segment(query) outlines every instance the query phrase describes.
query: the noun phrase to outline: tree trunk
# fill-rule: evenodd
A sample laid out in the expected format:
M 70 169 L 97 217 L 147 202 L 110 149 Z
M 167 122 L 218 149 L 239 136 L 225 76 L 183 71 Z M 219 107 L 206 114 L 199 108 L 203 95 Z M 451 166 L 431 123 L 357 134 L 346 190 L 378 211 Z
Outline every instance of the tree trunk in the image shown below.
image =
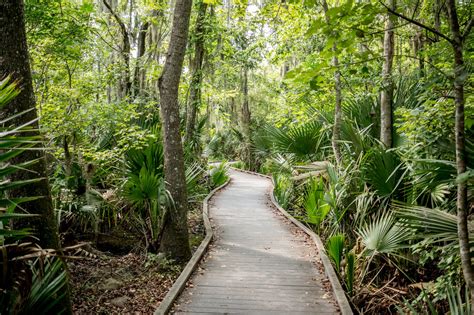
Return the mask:
M 122 36 L 123 45 L 120 53 L 123 61 L 123 68 L 120 85 L 119 96 L 122 99 L 126 98 L 130 94 L 132 85 L 130 75 L 130 52 L 131 48 L 129 34 L 125 24 L 120 17 L 112 8 L 109 3 L 105 0 L 103 0 L 104 5 L 105 5 L 116 21 L 119 25 Z
M 252 165 L 251 140 L 251 132 L 250 128 L 251 114 L 249 106 L 248 83 L 248 67 L 244 65 L 242 73 L 241 91 L 242 95 L 241 121 L 241 128 L 244 138 L 244 150 L 243 159 L 248 166 L 253 169 L 254 165 Z
M 419 76 L 422 77 L 424 76 L 425 69 L 424 71 L 425 65 L 424 67 L 425 62 L 423 54 L 424 42 L 423 33 L 421 28 L 416 26 L 415 25 L 415 30 L 416 34 L 413 41 L 414 51 L 414 56 L 418 58 L 419 70 Z
M 335 90 L 335 99 L 334 120 L 332 140 L 332 145 L 336 160 L 337 164 L 340 165 L 342 161 L 342 158 L 339 145 L 341 129 L 342 121 L 342 102 L 341 77 L 338 58 L 335 55 L 333 58 L 333 66 L 336 68 L 334 76 Z M 336 46 L 334 43 L 334 50 L 336 50 Z
M 339 66 L 339 61 L 337 55 L 337 46 L 335 41 L 333 46 L 333 50 L 334 56 L 332 59 L 332 63 L 335 69 L 334 77 L 335 93 L 335 100 L 334 119 L 332 139 L 331 142 L 337 165 L 341 165 L 342 159 L 339 143 L 340 139 L 341 128 L 342 122 L 342 101 L 341 76 Z M 322 4 L 325 15 L 326 22 L 330 25 L 330 19 L 328 13 L 329 8 L 326 0 L 323 0 Z
M 187 108 L 186 130 L 185 141 L 187 142 L 193 139 L 195 129 L 197 112 L 201 104 L 202 67 L 205 50 L 204 46 L 205 36 L 205 20 L 207 5 L 204 1 L 199 2 L 199 9 L 196 22 L 195 33 L 196 38 L 195 41 L 195 50 L 194 57 L 191 64 L 191 70 L 192 76 L 190 84 L 190 91 L 189 100 Z
M 140 28 L 138 36 L 137 49 L 137 56 L 133 82 L 132 85 L 132 91 L 133 97 L 137 97 L 142 91 L 144 87 L 144 79 L 145 75 L 144 70 L 142 57 L 144 56 L 146 49 L 146 40 L 145 42 L 147 31 L 149 26 L 149 22 L 144 22 Z
M 466 79 L 463 57 L 463 38 L 460 30 L 456 7 L 454 0 L 446 1 L 450 27 L 453 38 L 452 44 L 454 52 L 454 81 L 455 103 L 456 108 L 455 117 L 456 162 L 458 176 L 466 172 L 465 126 L 464 119 L 464 83 Z M 465 182 L 459 182 L 457 189 L 457 212 L 458 230 L 460 249 L 461 262 L 465 281 L 470 290 L 471 298 L 471 304 L 474 310 L 474 269 L 471 261 L 469 241 L 468 219 L 469 213 L 467 195 L 467 186 Z
M 36 110 L 31 110 L 35 105 L 25 30 L 23 15 L 23 1 L 9 0 L 0 5 L 0 31 L 2 35 L 0 39 L 0 78 L 11 75 L 12 80 L 18 82 L 22 92 L 2 109 L 2 117 L 7 117 L 28 110 L 29 112 L 13 120 L 12 124 L 18 126 L 30 121 L 37 119 Z M 38 163 L 31 167 L 31 171 L 19 171 L 14 174 L 12 180 L 23 180 L 42 177 L 43 181 L 11 190 L 11 196 L 21 197 L 30 196 L 43 196 L 45 197 L 21 205 L 27 212 L 40 214 L 41 218 L 31 220 L 32 224 L 39 233 L 41 246 L 48 248 L 59 248 L 59 238 L 53 210 L 49 185 L 47 178 L 46 167 L 43 150 L 28 150 L 15 159 L 14 163 L 20 163 L 32 160 L 39 159 Z M 29 135 L 38 135 L 38 131 L 31 131 Z M 38 124 L 33 125 L 37 128 Z
M 160 106 L 163 129 L 164 153 L 164 170 L 167 187 L 174 202 L 174 207 L 168 210 L 171 214 L 169 222 L 164 228 L 160 249 L 174 258 L 181 261 L 187 260 L 191 255 L 188 233 L 187 220 L 187 210 L 188 210 L 184 159 L 180 131 L 180 119 L 179 114 L 178 91 L 188 35 L 189 22 L 192 4 L 192 0 L 177 0 L 175 5 L 173 23 L 167 55 L 162 74 L 159 80 Z
M 393 133 L 393 116 L 392 112 L 393 94 L 394 86 L 393 88 L 392 69 L 394 53 L 394 33 L 393 29 L 395 16 L 389 15 L 385 24 L 385 31 L 383 47 L 384 49 L 384 60 L 382 72 L 382 86 L 380 102 L 381 102 L 381 134 L 380 132 L 381 141 L 387 148 L 391 148 L 393 143 L 392 135 Z M 396 7 L 396 0 L 390 0 L 389 6 L 394 11 Z
M 19 116 L 10 123 L 16 127 L 38 118 L 35 108 L 35 103 L 26 37 L 24 18 L 24 8 L 23 1 L 17 0 L 5 0 L 0 3 L 0 46 L 0 79 L 10 75 L 13 81 L 17 81 L 22 92 L 9 103 L 1 109 L 1 117 L 6 118 L 21 112 L 28 111 L 27 113 Z M 38 218 L 28 218 L 28 225 L 37 232 L 39 237 L 39 244 L 44 248 L 60 249 L 57 224 L 55 219 L 47 172 L 44 150 L 27 150 L 15 158 L 11 163 L 18 164 L 33 160 L 39 160 L 26 170 L 22 169 L 11 175 L 10 180 L 15 181 L 25 180 L 42 177 L 41 181 L 13 189 L 8 192 L 9 196 L 13 198 L 32 196 L 41 196 L 41 198 L 21 204 L 22 209 L 29 213 L 38 214 Z M 72 313 L 68 293 L 60 306 L 67 313 Z M 31 131 L 28 135 L 38 135 L 38 124 L 34 123 L 33 127 L 36 131 Z

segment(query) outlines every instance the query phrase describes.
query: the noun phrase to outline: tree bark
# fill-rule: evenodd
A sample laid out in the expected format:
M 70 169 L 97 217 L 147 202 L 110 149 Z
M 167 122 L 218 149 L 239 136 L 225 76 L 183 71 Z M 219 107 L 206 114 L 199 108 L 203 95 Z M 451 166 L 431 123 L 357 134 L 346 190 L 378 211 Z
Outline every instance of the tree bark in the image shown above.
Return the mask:
M 123 45 L 120 53 L 123 61 L 123 68 L 120 85 L 119 96 L 122 99 L 126 98 L 130 94 L 132 85 L 130 75 L 130 53 L 131 47 L 130 42 L 129 33 L 125 24 L 120 17 L 112 8 L 109 3 L 105 0 L 103 0 L 104 5 L 105 5 L 116 21 L 119 25 L 122 36 Z
M 140 28 L 138 36 L 137 47 L 137 56 L 133 82 L 132 85 L 133 97 L 137 97 L 142 91 L 144 87 L 144 78 L 145 76 L 142 57 L 144 56 L 146 49 L 146 42 L 145 40 L 149 25 L 149 22 L 144 22 Z
M 422 77 L 424 76 L 425 68 L 425 62 L 423 54 L 424 45 L 424 41 L 422 29 L 419 27 L 415 27 L 416 34 L 413 41 L 414 51 L 414 56 L 418 58 L 419 70 L 419 76 Z
M 466 79 L 463 55 L 463 36 L 460 30 L 456 7 L 454 0 L 449 0 L 446 2 L 450 27 L 453 38 L 452 44 L 454 52 L 454 82 L 455 104 L 456 108 L 455 115 L 456 164 L 458 176 L 466 172 L 465 126 L 464 119 L 464 107 L 465 103 L 464 94 L 464 83 Z M 471 300 L 471 304 L 474 310 L 474 270 L 470 255 L 468 220 L 469 215 L 467 193 L 467 186 L 465 182 L 459 182 L 457 189 L 457 212 L 458 230 L 461 261 L 464 278 L 470 290 Z
M 241 90 L 242 96 L 241 121 L 241 128 L 244 138 L 244 150 L 243 159 L 248 166 L 252 169 L 256 165 L 253 165 L 253 159 L 251 149 L 251 130 L 250 128 L 251 114 L 249 106 L 248 81 L 248 68 L 245 64 L 243 67 L 242 74 Z
M 180 131 L 180 122 L 178 96 L 178 91 L 188 35 L 190 14 L 193 0 L 176 0 L 172 29 L 166 60 L 162 74 L 159 80 L 160 106 L 163 127 L 164 155 L 164 170 L 167 187 L 175 205 L 170 209 L 171 217 L 168 224 L 164 228 L 160 249 L 177 260 L 182 261 L 187 260 L 191 255 L 187 223 L 187 214 L 188 210 L 184 159 Z
M 336 41 L 333 46 L 333 51 L 334 55 L 332 59 L 332 63 L 335 69 L 334 77 L 335 97 L 334 120 L 333 128 L 333 132 L 331 142 L 336 161 L 339 166 L 342 162 L 342 158 L 339 144 L 340 138 L 341 129 L 342 121 L 342 96 L 341 79 L 341 75 L 339 65 L 339 61 L 337 55 L 337 46 Z M 326 21 L 329 26 L 330 20 L 328 13 L 329 8 L 326 0 L 323 0 L 322 4 L 325 17 Z
M 190 91 L 189 100 L 187 108 L 186 130 L 185 141 L 188 142 L 193 139 L 195 130 L 197 112 L 201 104 L 202 67 L 205 50 L 204 46 L 205 42 L 205 21 L 207 5 L 204 1 L 200 1 L 195 30 L 195 49 L 194 57 L 191 64 L 191 70 L 192 76 L 190 84 Z
M 35 105 L 27 45 L 23 13 L 23 1 L 13 0 L 5 0 L 0 5 L 0 45 L 0 79 L 10 75 L 13 80 L 19 83 L 21 93 L 0 111 L 3 118 L 28 110 L 30 111 L 12 121 L 13 125 L 18 126 L 38 118 L 36 110 L 31 110 Z M 10 180 L 25 180 L 39 177 L 44 178 L 41 182 L 28 185 L 10 191 L 11 197 L 44 196 L 37 200 L 22 204 L 22 208 L 31 213 L 41 214 L 41 217 L 30 221 L 39 234 L 41 247 L 59 249 L 59 239 L 53 209 L 43 150 L 28 150 L 15 159 L 14 163 L 21 163 L 39 158 L 39 162 L 32 166 L 30 171 L 17 171 Z M 38 135 L 38 131 L 31 131 L 29 135 Z M 38 129 L 37 122 L 33 128 Z
M 466 172 L 465 124 L 464 113 L 464 85 L 468 77 L 464 66 L 463 53 L 463 40 L 468 37 L 474 22 L 474 19 L 471 18 L 462 35 L 459 24 L 455 0 L 446 0 L 447 15 L 452 37 L 447 36 L 439 31 L 440 23 L 436 23 L 436 28 L 430 27 L 397 12 L 391 8 L 384 5 L 390 13 L 424 29 L 439 37 L 444 39 L 451 44 L 454 54 L 454 70 L 453 87 L 455 95 L 454 98 L 456 108 L 455 115 L 455 139 L 457 172 L 458 176 Z M 469 219 L 469 214 L 467 194 L 467 187 L 465 182 L 459 180 L 457 188 L 457 226 L 460 249 L 461 264 L 465 281 L 470 290 L 471 307 L 474 309 L 474 269 L 470 256 L 469 233 L 468 225 Z M 442 4 L 438 0 L 437 4 Z
M 35 108 L 35 100 L 34 96 L 24 20 L 24 5 L 22 0 L 5 0 L 0 3 L 0 55 L 0 80 L 10 75 L 13 81 L 18 82 L 21 92 L 11 102 L 1 109 L 0 116 L 4 118 L 26 111 L 28 112 L 11 121 L 12 126 L 19 126 L 37 119 L 37 112 Z M 28 225 L 38 233 L 40 245 L 44 248 L 60 249 L 60 245 L 57 226 L 55 218 L 48 178 L 44 151 L 38 148 L 34 150 L 27 150 L 12 160 L 12 163 L 17 164 L 33 160 L 39 161 L 26 170 L 22 169 L 11 175 L 10 180 L 15 181 L 27 180 L 42 177 L 41 181 L 13 189 L 8 192 L 9 197 L 16 198 L 30 196 L 39 196 L 40 198 L 30 202 L 22 203 L 21 207 L 26 212 L 39 215 L 39 217 L 28 219 Z M 67 313 L 71 313 L 71 307 L 68 292 L 60 307 Z M 37 123 L 34 123 L 34 131 L 29 132 L 29 135 L 39 135 Z
M 334 76 L 335 94 L 335 99 L 334 120 L 332 140 L 332 145 L 336 160 L 336 161 L 339 166 L 342 162 L 342 158 L 339 144 L 341 131 L 342 119 L 342 98 L 341 79 L 341 75 L 339 67 L 339 63 L 338 59 L 335 55 L 333 58 L 333 66 L 336 68 Z M 334 50 L 336 50 L 336 44 L 334 44 Z
M 392 76 L 392 69 L 394 53 L 394 32 L 393 30 L 395 17 L 392 15 L 388 15 L 385 25 L 384 44 L 383 43 L 384 51 L 384 60 L 382 72 L 382 86 L 380 102 L 381 100 L 381 134 L 380 132 L 381 141 L 387 148 L 391 148 L 393 143 L 392 134 L 393 136 L 393 112 L 392 108 L 393 100 L 393 89 L 394 91 Z M 396 0 L 390 0 L 389 6 L 392 10 L 396 9 Z

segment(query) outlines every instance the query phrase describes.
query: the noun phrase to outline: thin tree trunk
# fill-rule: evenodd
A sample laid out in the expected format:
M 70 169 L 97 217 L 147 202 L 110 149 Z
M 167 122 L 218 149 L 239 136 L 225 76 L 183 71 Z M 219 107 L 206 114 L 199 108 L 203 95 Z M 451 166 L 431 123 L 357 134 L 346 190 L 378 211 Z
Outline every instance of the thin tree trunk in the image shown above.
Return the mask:
M 395 16 L 389 15 L 385 24 L 384 46 L 384 60 L 382 72 L 382 84 L 383 84 L 381 92 L 381 134 L 380 132 L 381 141 L 387 148 L 391 148 L 393 143 L 392 135 L 393 133 L 393 116 L 392 112 L 393 96 L 393 89 L 394 91 L 392 76 L 392 69 L 394 53 L 394 33 L 393 29 Z M 396 9 L 396 0 L 390 0 L 389 6 L 392 10 Z
M 133 82 L 132 87 L 133 92 L 132 93 L 134 97 L 137 97 L 142 91 L 144 85 L 143 82 L 145 76 L 142 57 L 144 56 L 146 49 L 146 36 L 149 25 L 149 22 L 144 22 L 140 28 L 138 36 L 137 49 L 137 56 Z
M 132 86 L 130 75 L 130 52 L 131 48 L 129 34 L 125 24 L 120 17 L 112 8 L 109 3 L 105 0 L 103 0 L 104 5 L 105 5 L 116 21 L 119 25 L 122 36 L 123 45 L 120 53 L 123 60 L 123 71 L 121 77 L 119 96 L 122 100 L 127 97 L 131 91 L 131 84 Z
M 29 111 L 15 119 L 10 123 L 16 127 L 37 119 L 37 113 L 35 109 L 35 103 L 26 37 L 24 18 L 24 8 L 23 1 L 15 0 L 5 0 L 0 3 L 0 55 L 0 79 L 10 75 L 13 81 L 18 82 L 21 91 L 17 97 L 1 109 L 0 116 L 5 118 L 25 111 Z M 38 149 L 36 150 L 27 150 L 13 159 L 12 163 L 17 164 L 34 160 L 38 161 L 27 169 L 21 169 L 11 175 L 10 180 L 15 181 L 27 180 L 35 178 L 42 178 L 41 181 L 9 190 L 9 197 L 14 198 L 32 196 L 41 196 L 40 198 L 21 204 L 22 209 L 29 213 L 38 214 L 38 218 L 28 218 L 28 225 L 36 231 L 39 237 L 39 244 L 44 248 L 59 249 L 60 245 L 57 226 L 55 218 L 47 172 L 44 150 Z M 67 313 L 71 313 L 71 308 L 68 291 L 60 307 Z M 38 123 L 33 124 L 35 131 L 31 131 L 28 135 L 38 135 Z
M 474 19 L 471 18 L 464 30 L 464 34 L 461 33 L 460 29 L 455 0 L 447 0 L 446 5 L 448 18 L 452 35 L 452 39 L 439 31 L 439 24 L 434 28 L 432 28 L 397 12 L 389 7 L 385 6 L 388 11 L 393 14 L 434 34 L 439 38 L 443 38 L 451 44 L 454 54 L 454 71 L 453 86 L 455 94 L 454 98 L 456 107 L 455 116 L 456 163 L 458 176 L 466 172 L 465 124 L 464 117 L 464 85 L 468 77 L 464 66 L 463 53 L 463 42 L 468 36 L 474 23 Z M 469 213 L 467 195 L 467 187 L 465 182 L 459 181 L 457 189 L 457 226 L 460 249 L 461 264 L 465 281 L 470 290 L 471 307 L 474 309 L 474 270 L 471 259 L 470 251 L 468 221 L 469 223 Z
M 242 132 L 244 137 L 244 154 L 243 159 L 252 170 L 253 165 L 252 164 L 251 141 L 251 130 L 250 128 L 251 114 L 249 106 L 248 81 L 248 67 L 244 65 L 242 73 L 241 91 L 242 95 L 241 121 Z
M 338 59 L 335 55 L 333 58 L 333 65 L 335 68 L 334 80 L 335 86 L 335 101 L 334 118 L 334 122 L 332 140 L 332 145 L 336 160 L 336 162 L 340 165 L 342 161 L 342 158 L 339 144 L 341 131 L 342 119 L 342 99 L 341 78 L 341 74 L 339 68 L 339 63 Z M 334 50 L 336 50 L 336 44 L 334 44 Z
M 336 41 L 333 46 L 334 57 L 332 59 L 332 63 L 335 69 L 334 77 L 335 95 L 335 100 L 334 119 L 332 139 L 331 141 L 333 150 L 337 164 L 340 165 L 342 161 L 342 158 L 339 144 L 340 138 L 341 129 L 342 121 L 342 96 L 341 79 L 341 75 L 339 65 L 339 61 L 336 55 L 337 51 Z M 329 8 L 326 0 L 323 0 L 322 4 L 325 15 L 326 22 L 330 25 L 330 19 L 328 13 Z
M 418 58 L 419 68 L 419 76 L 422 77 L 424 76 L 424 66 L 425 62 L 424 57 L 422 54 L 424 46 L 424 42 L 422 29 L 419 27 L 415 26 L 416 35 L 415 36 L 413 40 L 414 51 L 414 55 Z
M 452 44 L 454 52 L 454 81 L 455 103 L 456 108 L 455 117 L 456 162 L 457 166 L 457 174 L 460 175 L 466 172 L 465 126 L 464 117 L 464 102 L 465 104 L 464 93 L 465 71 L 463 56 L 463 38 L 460 30 L 456 7 L 454 0 L 446 1 L 450 27 L 453 38 Z M 468 222 L 469 213 L 467 195 L 467 186 L 465 182 L 459 182 L 457 189 L 457 215 L 461 262 L 464 278 L 470 290 L 471 298 L 471 304 L 474 310 L 474 270 L 471 259 L 470 252 Z
M 169 222 L 164 228 L 160 248 L 164 252 L 181 261 L 187 260 L 191 255 L 188 233 L 187 220 L 187 214 L 188 210 L 184 159 L 180 131 L 180 122 L 178 96 L 178 91 L 188 35 L 190 14 L 193 0 L 177 0 L 175 6 L 172 30 L 166 60 L 162 74 L 159 80 L 160 106 L 163 129 L 164 153 L 164 172 L 168 190 L 174 202 L 174 206 L 170 209 L 171 215 Z
M 194 57 L 191 64 L 191 70 L 192 76 L 190 84 L 190 91 L 189 100 L 187 108 L 186 130 L 185 139 L 186 142 L 192 140 L 195 130 L 197 112 L 201 104 L 202 67 L 205 50 L 204 46 L 205 36 L 205 21 L 207 5 L 204 1 L 200 1 L 195 30 L 195 49 Z

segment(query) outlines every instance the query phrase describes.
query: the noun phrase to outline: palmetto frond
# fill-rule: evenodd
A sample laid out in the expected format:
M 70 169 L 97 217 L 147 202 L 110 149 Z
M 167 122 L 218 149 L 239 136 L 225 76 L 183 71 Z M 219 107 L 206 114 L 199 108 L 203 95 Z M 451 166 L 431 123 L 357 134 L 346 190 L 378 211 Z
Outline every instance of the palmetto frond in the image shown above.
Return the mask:
M 358 231 L 365 249 L 366 254 L 370 256 L 375 255 L 380 253 L 385 254 L 397 254 L 397 251 L 406 246 L 406 243 L 414 232 L 405 226 L 398 223 L 395 215 L 391 212 L 386 212 L 373 221 L 368 223 Z
M 321 136 L 322 132 L 322 127 L 320 123 L 314 121 L 286 130 L 280 129 L 273 126 L 267 126 L 266 129 L 268 136 L 272 141 L 274 150 L 278 153 L 294 154 L 300 158 L 307 158 L 314 154 L 318 153 L 323 137 Z
M 381 197 L 389 197 L 394 194 L 404 178 L 406 171 L 400 158 L 394 150 L 386 150 L 380 147 L 375 147 L 368 152 L 364 157 L 362 171 L 362 175 L 365 181 L 370 184 L 373 190 Z
M 458 238 L 457 220 L 456 215 L 438 209 L 434 209 L 420 206 L 400 204 L 395 204 L 395 211 L 397 216 L 403 223 L 403 225 L 416 231 L 416 234 L 413 234 L 413 238 L 420 239 L 430 238 L 434 242 L 439 243 L 443 243 L 447 242 L 451 245 L 457 246 Z M 470 243 L 474 246 L 474 237 L 471 232 Z M 469 229 L 470 231 L 474 231 L 474 225 L 470 222 Z

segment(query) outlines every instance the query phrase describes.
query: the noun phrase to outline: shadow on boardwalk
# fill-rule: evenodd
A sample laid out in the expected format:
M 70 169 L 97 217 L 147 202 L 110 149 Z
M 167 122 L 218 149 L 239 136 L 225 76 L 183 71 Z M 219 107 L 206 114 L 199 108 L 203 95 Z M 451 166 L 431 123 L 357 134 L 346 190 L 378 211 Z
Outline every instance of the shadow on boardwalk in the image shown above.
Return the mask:
M 231 171 L 231 183 L 226 189 L 218 193 L 212 200 L 210 215 L 216 230 L 217 237 L 211 250 L 176 303 L 173 313 L 201 313 L 224 314 L 234 313 L 247 314 L 338 314 L 338 309 L 326 280 L 317 263 L 318 259 L 315 248 L 302 233 L 295 232 L 295 228 L 275 213 L 270 205 L 268 194 L 271 188 L 270 180 L 254 175 Z

